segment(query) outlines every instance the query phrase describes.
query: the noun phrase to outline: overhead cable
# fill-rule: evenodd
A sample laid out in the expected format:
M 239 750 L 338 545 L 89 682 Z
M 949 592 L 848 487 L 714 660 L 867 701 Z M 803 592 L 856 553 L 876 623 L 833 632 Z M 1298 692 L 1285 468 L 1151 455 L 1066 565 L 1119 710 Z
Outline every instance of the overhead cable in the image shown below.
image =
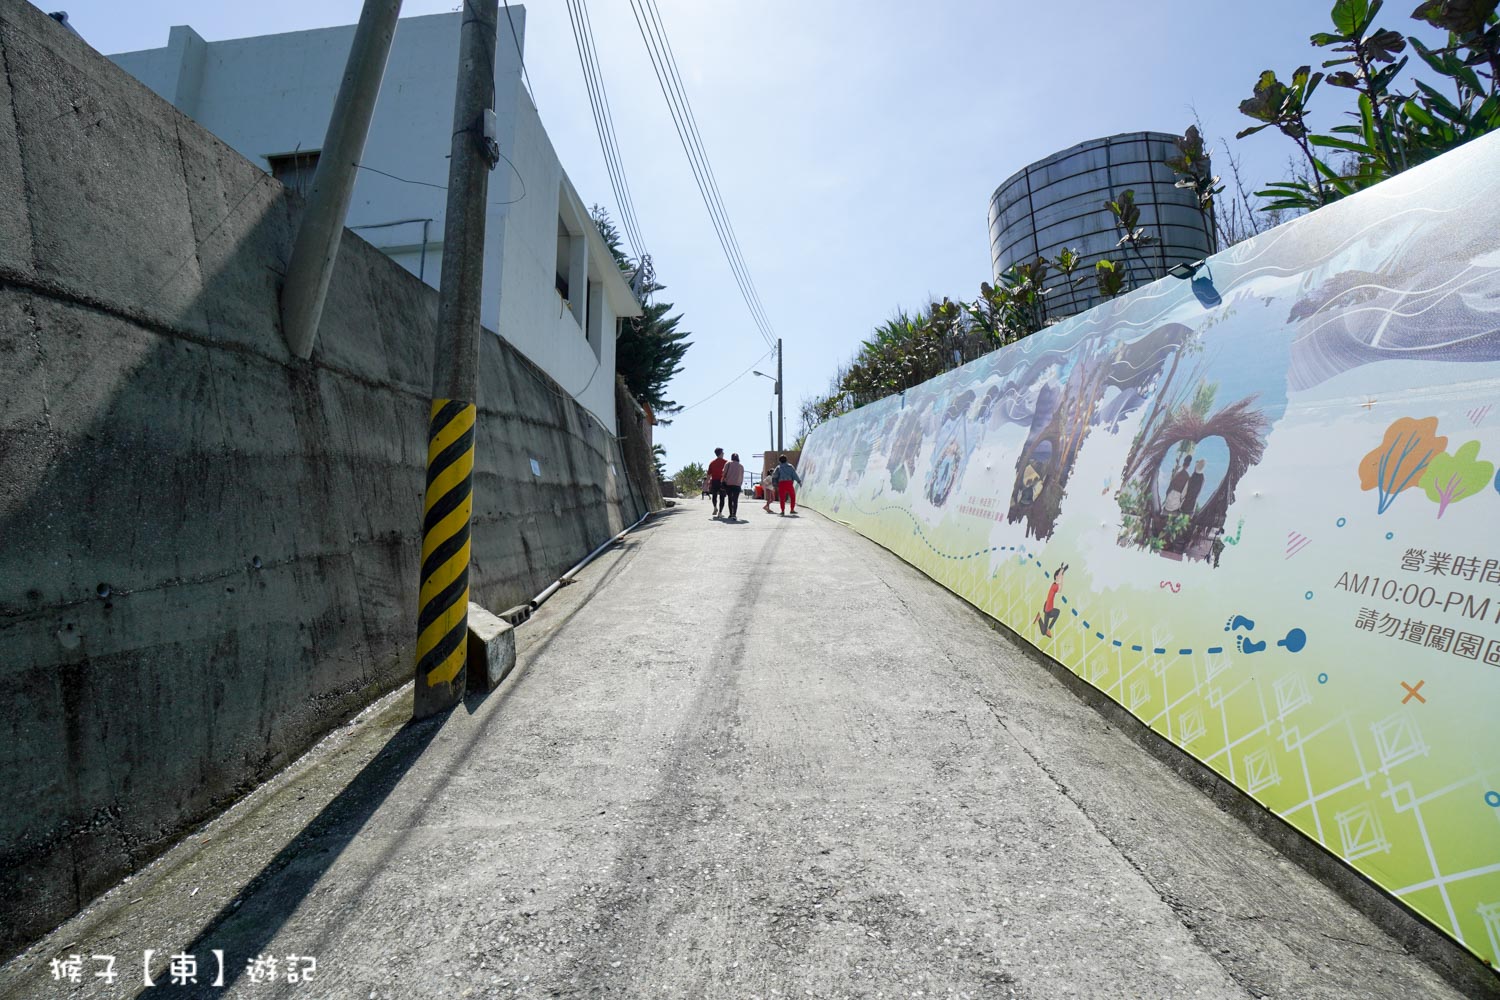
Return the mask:
M 633 13 L 678 135 L 723 252 L 758 331 L 768 345 L 774 347 L 776 340 L 774 330 L 761 305 L 728 218 L 691 112 L 658 12 L 653 16 L 642 7 L 643 0 L 630 0 Z
M 775 341 L 774 328 L 770 322 L 750 273 L 725 206 L 700 133 L 696 123 L 696 117 L 687 96 L 670 42 L 666 32 L 656 0 L 644 0 L 646 10 L 652 13 L 652 19 L 662 52 L 687 122 L 690 136 L 696 149 L 714 201 L 729 237 L 728 244 L 735 256 L 749 291 L 753 310 L 766 336 L 768 345 Z
M 644 258 L 647 252 L 642 229 L 636 211 L 621 157 L 619 142 L 614 127 L 611 108 L 603 79 L 586 0 L 578 0 L 585 32 L 584 36 L 588 45 L 601 99 L 603 115 L 618 168 L 623 198 L 621 213 L 630 217 L 632 227 L 636 235 L 632 243 L 638 259 Z
M 767 358 L 774 354 L 776 349 L 774 347 L 756 359 L 744 370 L 714 392 L 692 404 L 681 408 L 674 416 L 692 409 L 707 402 L 730 387 L 741 379 L 752 372 L 754 368 Z
M 641 258 L 646 251 L 626 179 L 599 66 L 590 23 L 583 0 L 567 0 L 567 8 L 594 121 L 611 187 L 615 197 L 621 227 L 637 258 Z

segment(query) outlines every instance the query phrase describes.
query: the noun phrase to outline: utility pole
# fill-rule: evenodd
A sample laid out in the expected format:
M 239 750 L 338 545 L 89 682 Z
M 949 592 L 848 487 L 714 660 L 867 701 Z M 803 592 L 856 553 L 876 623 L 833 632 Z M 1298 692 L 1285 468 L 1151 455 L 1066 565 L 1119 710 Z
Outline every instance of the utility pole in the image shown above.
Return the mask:
M 448 709 L 463 697 L 466 681 L 471 514 L 482 279 L 488 175 L 499 155 L 494 142 L 494 60 L 499 0 L 467 0 L 461 31 L 446 210 L 437 335 L 434 357 L 424 517 L 414 708 L 414 719 Z
M 774 422 L 773 424 L 774 415 L 772 411 L 768 411 L 768 438 L 770 442 L 770 448 L 774 451 L 775 443 Z
M 302 220 L 297 233 L 281 297 L 281 314 L 284 336 L 292 355 L 305 360 L 311 354 L 338 251 L 354 183 L 401 7 L 401 0 L 365 0 L 318 160 Z
M 777 369 L 776 388 L 778 411 L 776 442 L 778 454 L 784 453 L 784 398 L 782 348 L 782 340 L 778 336 L 777 343 Z

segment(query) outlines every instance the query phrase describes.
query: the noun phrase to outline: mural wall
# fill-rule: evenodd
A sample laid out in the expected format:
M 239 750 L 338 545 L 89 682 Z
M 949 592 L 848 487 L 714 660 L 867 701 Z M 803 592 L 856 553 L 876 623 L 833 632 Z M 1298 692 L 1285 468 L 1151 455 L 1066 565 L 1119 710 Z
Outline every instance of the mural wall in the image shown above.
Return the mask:
M 803 502 L 878 541 L 1006 624 L 1491 963 L 1500 952 L 1500 394 L 1500 134 L 1212 257 L 1190 280 L 1164 279 L 913 389 L 838 418 L 814 431 L 802 456 Z

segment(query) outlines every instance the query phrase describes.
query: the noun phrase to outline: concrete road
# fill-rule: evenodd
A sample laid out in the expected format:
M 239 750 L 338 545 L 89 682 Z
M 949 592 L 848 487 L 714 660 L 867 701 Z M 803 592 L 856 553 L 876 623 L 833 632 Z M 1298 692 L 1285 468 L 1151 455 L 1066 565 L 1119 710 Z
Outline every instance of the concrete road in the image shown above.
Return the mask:
M 236 997 L 752 997 L 1447 998 L 1461 995 L 1399 945 L 1086 706 L 970 608 L 864 538 L 818 516 L 770 517 L 748 501 L 737 525 L 710 520 L 706 501 L 686 500 L 591 566 L 520 631 L 520 666 L 500 690 L 437 721 L 405 726 L 410 690 L 385 700 L 215 823 L 0 971 L 0 997 L 136 995 L 146 947 L 157 982 L 167 982 L 167 957 L 183 949 L 198 956 L 200 985 L 215 978 L 215 948 L 227 957 L 226 992 Z M 86 958 L 80 985 L 52 982 L 48 961 L 77 952 Z M 317 959 L 311 983 L 285 983 L 286 956 Z M 94 954 L 116 954 L 118 982 L 90 981 Z M 277 957 L 277 985 L 251 974 L 248 957 Z M 176 995 L 221 995 L 199 986 Z

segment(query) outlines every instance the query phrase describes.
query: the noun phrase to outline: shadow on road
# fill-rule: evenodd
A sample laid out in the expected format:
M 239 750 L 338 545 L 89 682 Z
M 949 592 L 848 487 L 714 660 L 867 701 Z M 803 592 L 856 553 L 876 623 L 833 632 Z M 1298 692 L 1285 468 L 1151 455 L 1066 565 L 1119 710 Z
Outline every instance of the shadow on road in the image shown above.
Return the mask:
M 210 954 L 216 948 L 225 955 L 223 987 L 168 984 L 165 968 L 157 976 L 156 988 L 142 989 L 136 996 L 212 997 L 231 987 L 246 971 L 246 961 L 260 954 L 341 853 L 341 848 L 356 836 L 441 729 L 444 717 L 439 716 L 403 725 L 333 800 L 247 884 L 243 891 L 215 915 L 184 952 L 199 956 L 201 977 L 211 982 L 218 971 Z M 296 878 L 279 877 L 295 862 L 297 866 Z
M 210 956 L 216 948 L 226 956 L 222 986 L 168 984 L 165 968 L 157 978 L 158 986 L 138 992 L 137 997 L 215 997 L 234 986 L 247 972 L 247 961 L 261 954 L 382 805 L 441 730 L 448 716 L 443 715 L 404 724 L 360 771 L 247 885 L 235 899 L 219 911 L 184 951 L 199 958 L 200 977 L 210 983 L 219 970 Z M 528 662 L 541 654 L 575 615 L 630 562 L 630 552 L 591 582 L 587 591 L 550 630 L 548 637 L 526 650 Z M 504 700 L 524 678 L 526 665 L 521 662 L 500 691 L 471 693 L 463 702 L 471 713 L 492 694 Z M 641 524 L 619 544 L 628 550 L 639 544 L 641 537 L 681 510 L 669 509 Z M 412 813 L 419 814 L 446 789 L 452 774 L 446 773 L 423 792 Z M 372 870 L 376 873 L 407 838 L 397 837 L 382 850 Z M 321 928 L 318 942 L 301 943 L 297 953 L 316 957 L 318 944 L 335 928 Z M 486 726 L 478 724 L 458 758 L 462 759 L 475 742 L 483 738 Z

